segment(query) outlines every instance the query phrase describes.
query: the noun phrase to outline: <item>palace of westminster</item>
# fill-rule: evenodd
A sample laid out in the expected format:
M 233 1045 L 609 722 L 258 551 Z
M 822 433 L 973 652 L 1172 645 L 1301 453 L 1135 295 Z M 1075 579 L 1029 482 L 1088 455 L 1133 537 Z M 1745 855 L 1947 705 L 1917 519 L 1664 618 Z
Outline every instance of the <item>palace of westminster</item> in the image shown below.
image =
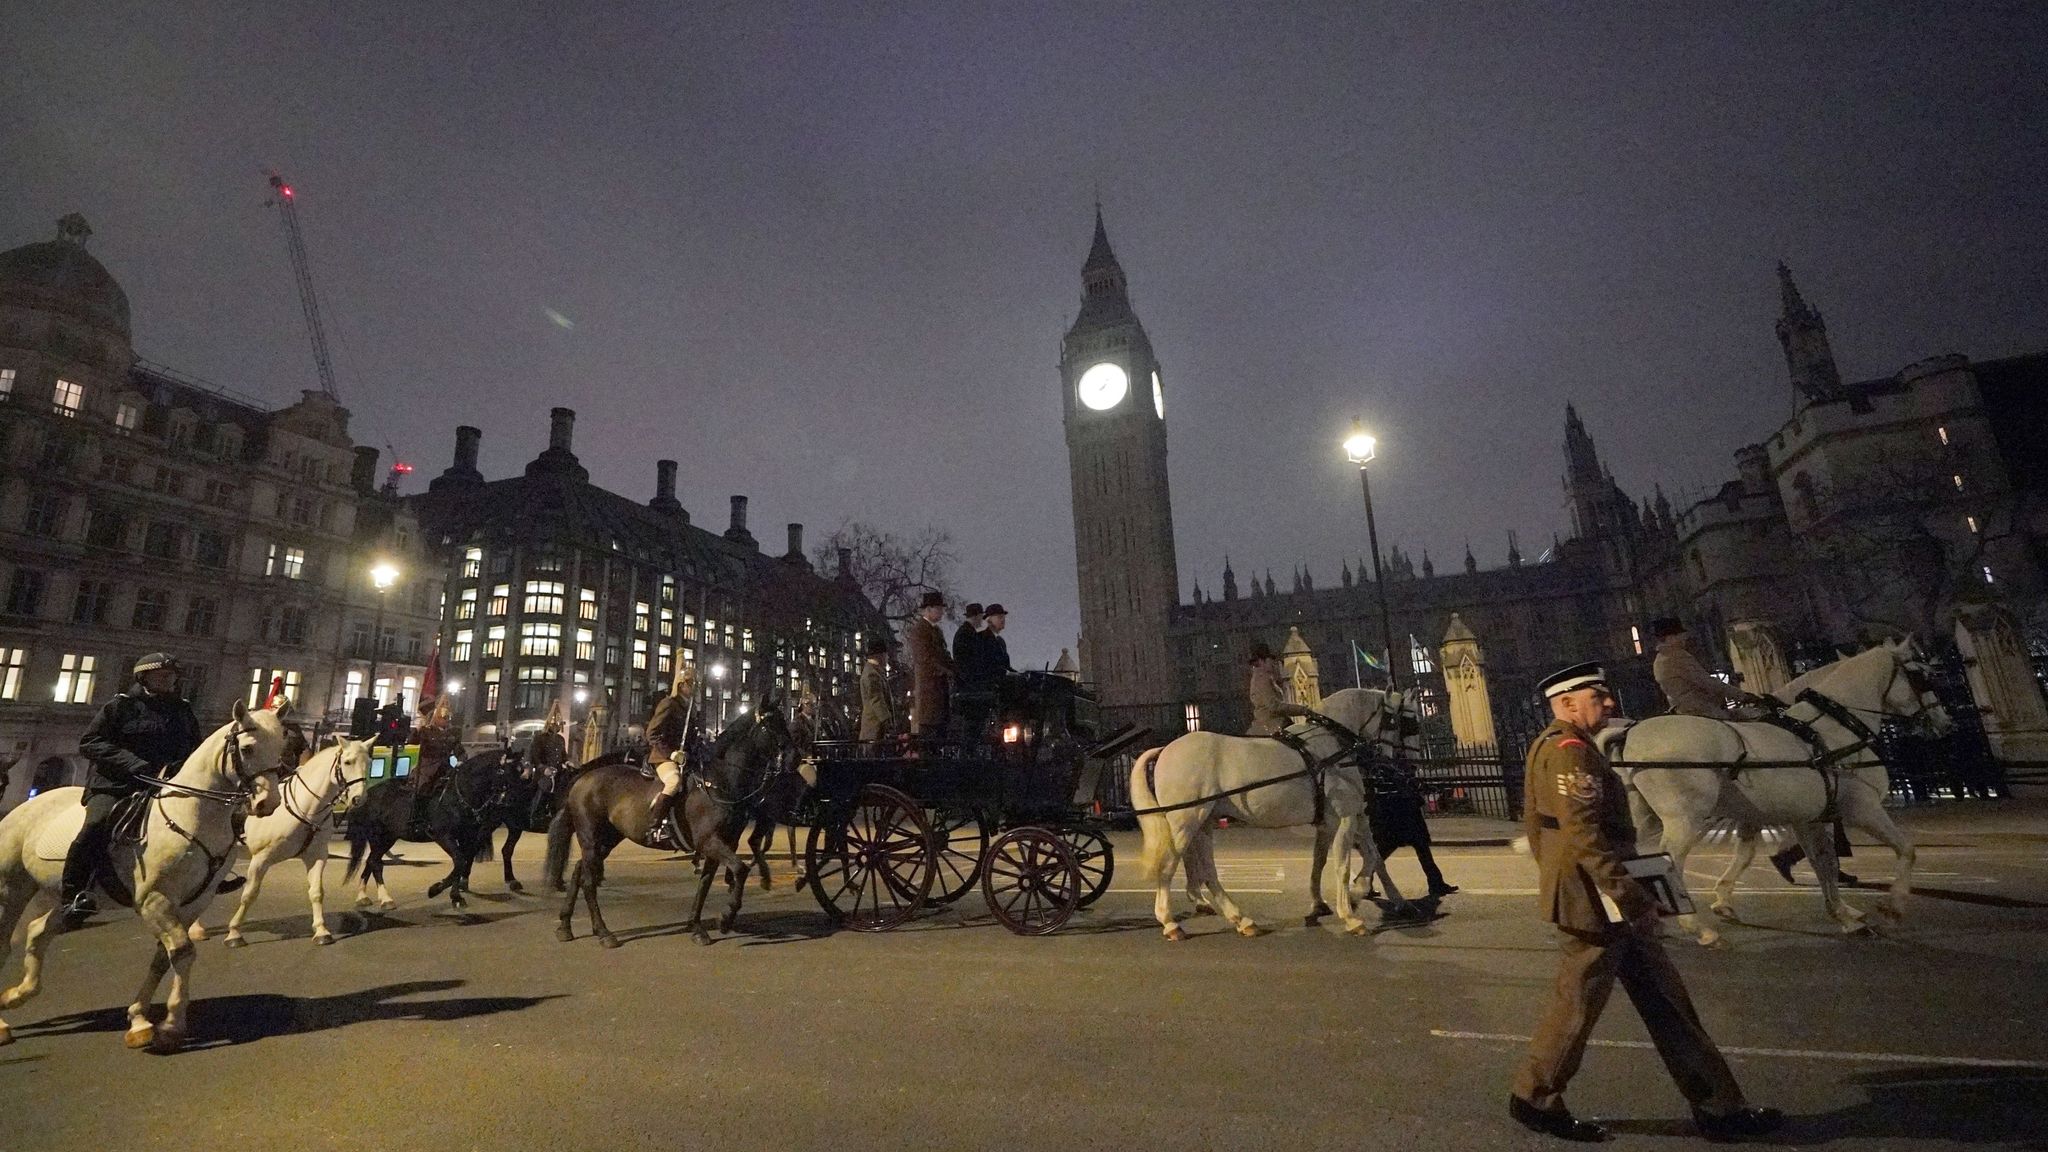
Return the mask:
M 378 478 L 379 450 L 352 442 L 347 411 L 323 391 L 276 409 L 135 356 L 126 293 L 87 248 L 90 228 L 72 214 L 53 238 L 0 252 L 0 758 L 16 766 L 0 806 L 79 777 L 78 734 L 143 652 L 173 650 L 203 720 L 264 697 L 278 678 L 313 716 L 340 723 L 357 698 L 398 699 L 413 711 L 433 660 L 469 736 L 504 738 L 535 727 L 553 703 L 625 740 L 682 661 L 729 674 L 702 678 L 709 708 L 734 716 L 769 688 L 803 685 L 842 701 L 852 692 L 863 639 L 887 627 L 847 571 L 815 571 L 794 523 L 781 556 L 761 550 L 737 495 L 722 533 L 696 526 L 675 492 L 675 462 L 657 461 L 653 498 L 642 502 L 595 487 L 573 450 L 574 412 L 553 409 L 548 447 L 516 476 L 484 478 L 478 428 L 456 428 L 453 463 L 413 496 Z M 1563 653 L 1607 662 L 1636 713 L 1658 706 L 1648 679 L 1650 618 L 1671 613 L 1691 622 L 1700 653 L 1753 690 L 1770 689 L 1840 645 L 1890 631 L 1936 637 L 1962 667 L 2000 755 L 2048 761 L 2048 715 L 2030 659 L 2042 636 L 2048 520 L 2039 496 L 2048 480 L 2048 352 L 1982 363 L 1941 355 L 1865 383 L 1840 380 L 1822 321 L 1781 266 L 1780 344 L 1801 405 L 1791 419 L 1736 454 L 1734 478 L 1689 508 L 1629 497 L 1601 463 L 1589 429 L 1566 409 L 1563 482 L 1571 533 L 1536 557 L 1442 573 L 1391 550 L 1382 563 L 1394 638 L 1392 668 L 1471 744 L 1524 728 L 1534 682 Z M 1217 595 L 1180 587 L 1168 486 L 1164 381 L 1099 214 L 1061 364 L 1082 625 L 1079 670 L 1111 713 L 1169 733 L 1184 727 L 1242 730 L 1245 659 L 1255 642 L 1286 650 L 1297 693 L 1316 693 L 1313 669 L 1351 669 L 1359 651 L 1380 651 L 1379 597 L 1368 570 L 1321 589 L 1303 572 L 1287 587 L 1224 569 Z M 368 573 L 381 560 L 401 575 L 380 589 Z

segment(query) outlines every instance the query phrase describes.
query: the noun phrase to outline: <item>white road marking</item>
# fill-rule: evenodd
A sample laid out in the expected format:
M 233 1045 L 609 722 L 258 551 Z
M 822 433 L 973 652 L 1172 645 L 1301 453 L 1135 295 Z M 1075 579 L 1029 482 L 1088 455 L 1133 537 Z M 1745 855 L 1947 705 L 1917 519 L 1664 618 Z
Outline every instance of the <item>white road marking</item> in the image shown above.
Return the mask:
M 1724 1046 L 1719 1049 L 1725 1054 L 1870 1063 L 1907 1064 L 1959 1067 L 2039 1069 L 2048 1071 L 2048 1062 L 1997 1058 L 1959 1057 L 1891 1053 L 1739 1047 Z M 1531 1041 L 1531 1036 L 1431 1029 L 1431 1035 L 1448 1039 L 1525 1043 Z M 1655 1050 L 1650 1042 L 1595 1039 L 1588 1042 L 1594 1046 L 1643 1050 Z

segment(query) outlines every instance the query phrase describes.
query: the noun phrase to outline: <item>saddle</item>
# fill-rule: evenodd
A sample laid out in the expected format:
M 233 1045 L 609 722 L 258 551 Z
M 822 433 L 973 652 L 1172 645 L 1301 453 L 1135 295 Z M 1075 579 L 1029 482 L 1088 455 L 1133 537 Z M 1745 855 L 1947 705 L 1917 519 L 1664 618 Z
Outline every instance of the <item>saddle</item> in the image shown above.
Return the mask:
M 119 906 L 132 907 L 133 893 L 129 879 L 115 863 L 124 857 L 131 860 L 139 858 L 146 846 L 147 815 L 152 796 L 148 791 L 138 791 L 120 798 L 110 819 L 110 830 L 104 851 L 91 864 L 91 881 Z M 66 817 L 49 821 L 35 839 L 34 850 L 39 859 L 52 862 L 65 860 L 84 823 L 84 808 L 81 804 Z

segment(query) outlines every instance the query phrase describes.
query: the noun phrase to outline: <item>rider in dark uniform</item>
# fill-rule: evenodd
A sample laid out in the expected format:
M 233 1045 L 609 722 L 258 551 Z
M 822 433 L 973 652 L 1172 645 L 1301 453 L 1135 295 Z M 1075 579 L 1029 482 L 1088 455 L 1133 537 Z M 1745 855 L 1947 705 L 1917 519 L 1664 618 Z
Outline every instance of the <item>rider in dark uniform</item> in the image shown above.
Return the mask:
M 528 819 L 529 828 L 538 825 L 560 783 L 559 777 L 568 760 L 567 742 L 561 731 L 560 702 L 556 701 L 551 707 L 542 730 L 534 735 L 527 751 L 526 762 L 536 784 Z
M 85 823 L 67 854 L 60 890 L 60 906 L 65 927 L 75 927 L 98 910 L 89 892 L 96 871 L 101 867 L 112 829 L 112 818 L 120 800 L 145 789 L 144 778 L 161 776 L 167 768 L 174 770 L 199 746 L 203 736 L 191 705 L 178 694 L 179 665 L 170 654 L 158 652 L 141 657 L 132 668 L 136 683 L 103 706 L 81 737 L 80 751 L 93 765 L 83 796 Z

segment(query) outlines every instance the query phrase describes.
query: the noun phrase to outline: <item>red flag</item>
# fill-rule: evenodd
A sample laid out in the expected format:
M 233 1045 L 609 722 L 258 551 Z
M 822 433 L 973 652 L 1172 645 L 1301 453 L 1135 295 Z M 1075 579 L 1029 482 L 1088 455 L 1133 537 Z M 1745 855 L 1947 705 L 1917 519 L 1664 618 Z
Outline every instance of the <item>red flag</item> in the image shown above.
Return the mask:
M 285 677 L 281 674 L 274 676 L 263 707 L 274 709 L 285 695 Z
M 430 655 L 429 661 L 423 674 L 419 697 L 422 712 L 430 709 L 439 696 L 441 675 L 439 661 L 438 642 Z

